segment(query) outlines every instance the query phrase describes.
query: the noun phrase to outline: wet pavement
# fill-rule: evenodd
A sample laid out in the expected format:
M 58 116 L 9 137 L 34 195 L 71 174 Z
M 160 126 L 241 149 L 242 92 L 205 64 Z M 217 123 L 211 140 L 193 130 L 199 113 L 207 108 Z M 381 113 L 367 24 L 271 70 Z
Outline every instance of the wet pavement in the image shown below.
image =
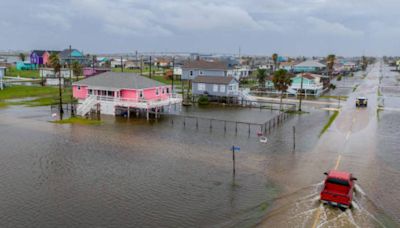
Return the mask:
M 399 152 L 396 146 L 400 137 L 397 129 L 400 112 L 394 113 L 385 111 L 381 112 L 377 111 L 379 78 L 381 74 L 391 77 L 398 77 L 385 66 L 381 67 L 383 63 L 378 63 L 369 68 L 369 72 L 354 92 L 350 93 L 347 102 L 343 104 L 342 109 L 338 117 L 327 133 L 323 135 L 314 149 L 301 158 L 301 166 L 290 167 L 289 171 L 277 178 L 286 184 L 286 193 L 278 197 L 273 207 L 267 214 L 260 226 L 267 227 L 275 226 L 280 227 L 398 227 L 400 223 L 400 203 Z M 358 178 L 353 209 L 343 212 L 338 209 L 322 205 L 319 201 L 319 192 L 322 186 L 323 172 L 330 169 L 337 169 L 351 172 Z M 356 96 L 366 96 L 369 100 L 368 108 L 355 108 L 355 100 Z
M 380 64 L 370 67 L 368 77 L 356 76 L 354 84 L 360 84 L 355 93 L 352 88 L 346 93 L 349 97 L 337 119 L 329 130 L 319 139 L 319 133 L 332 113 L 312 106 L 304 106 L 308 114 L 293 116 L 284 124 L 271 133 L 267 144 L 260 143 L 256 135 L 257 128 L 252 128 L 249 136 L 246 127 L 235 134 L 232 126 L 227 125 L 227 132 L 218 124 L 210 130 L 207 122 L 200 123 L 197 129 L 194 122 L 182 123 L 182 119 L 176 118 L 173 125 L 169 116 L 155 122 L 133 119 L 102 117 L 105 123 L 99 126 L 59 125 L 47 122 L 51 119 L 50 108 L 34 108 L 12 107 L 0 110 L 0 223 L 0 227 L 250 227 L 256 224 L 263 227 L 394 227 L 400 225 L 400 158 L 398 148 L 400 112 L 390 111 L 377 111 Z M 356 192 L 354 209 L 345 212 L 321 205 L 318 200 L 324 172 L 335 167 L 352 172 L 359 178 Z M 184 113 L 220 119 L 248 121 L 262 123 L 276 115 L 274 111 L 225 107 L 199 108 L 183 109 Z M 354 98 L 361 94 L 368 96 L 370 102 L 368 109 L 355 109 Z M 383 74 L 388 76 L 381 82 L 396 85 L 398 74 L 383 66 Z M 232 177 L 232 155 L 229 150 L 232 145 L 241 146 L 241 151 L 236 154 L 236 176 Z M 296 149 L 293 151 L 293 125 L 296 129 Z M 398 95 L 383 90 L 384 99 Z

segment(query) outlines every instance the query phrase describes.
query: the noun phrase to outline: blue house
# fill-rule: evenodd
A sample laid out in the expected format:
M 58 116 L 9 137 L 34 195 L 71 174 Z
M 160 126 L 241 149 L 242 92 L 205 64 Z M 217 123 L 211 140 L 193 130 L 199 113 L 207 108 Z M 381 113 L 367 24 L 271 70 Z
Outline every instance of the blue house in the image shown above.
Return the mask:
M 192 87 L 192 95 L 206 95 L 210 97 L 237 97 L 239 94 L 239 82 L 234 78 L 230 76 L 226 77 L 214 76 L 198 76 L 193 80 Z
M 227 64 L 223 62 L 215 61 L 193 60 L 194 61 L 189 61 L 185 63 L 182 67 L 182 80 L 192 80 L 198 76 L 211 76 L 226 77 L 228 68 Z
M 294 66 L 293 71 L 296 73 L 306 73 L 304 72 L 314 73 L 322 71 L 326 68 L 326 65 L 320 63 L 316 61 L 311 60 L 307 60 Z
M 88 60 L 84 55 L 83 53 L 75 49 L 65 49 L 59 53 L 60 61 L 61 64 L 70 64 L 76 61 L 81 64 L 86 64 Z
M 16 69 L 19 70 L 33 70 L 37 68 L 37 65 L 35 64 L 33 64 L 29 61 L 24 61 L 26 62 L 18 61 L 20 62 L 16 62 Z

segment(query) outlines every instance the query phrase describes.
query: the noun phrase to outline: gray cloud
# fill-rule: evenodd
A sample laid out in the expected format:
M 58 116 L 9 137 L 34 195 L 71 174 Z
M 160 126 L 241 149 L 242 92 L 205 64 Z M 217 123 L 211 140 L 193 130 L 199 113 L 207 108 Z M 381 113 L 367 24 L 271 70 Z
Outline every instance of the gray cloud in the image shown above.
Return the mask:
M 268 54 L 275 52 L 290 55 L 325 55 L 331 51 L 341 55 L 382 54 L 398 54 L 400 50 L 398 42 L 400 38 L 400 22 L 397 15 L 400 8 L 400 2 L 393 0 L 261 0 L 101 0 L 67 0 L 63 1 L 41 0 L 3 0 L 0 10 L 0 28 L 3 34 L 0 38 L 0 49 L 63 48 L 71 44 L 75 47 L 89 52 L 168 51 L 237 52 L 239 45 L 245 53 Z

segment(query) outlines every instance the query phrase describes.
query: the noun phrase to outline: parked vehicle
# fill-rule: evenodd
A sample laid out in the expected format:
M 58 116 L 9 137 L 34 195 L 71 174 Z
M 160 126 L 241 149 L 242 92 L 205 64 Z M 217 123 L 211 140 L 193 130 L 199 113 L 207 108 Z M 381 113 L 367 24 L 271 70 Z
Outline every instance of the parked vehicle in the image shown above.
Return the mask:
M 368 99 L 365 97 L 357 97 L 356 100 L 356 107 L 367 107 Z
M 327 176 L 325 180 L 323 189 L 320 194 L 320 199 L 324 204 L 328 204 L 334 206 L 336 206 L 343 210 L 351 207 L 352 203 L 353 195 L 355 184 L 354 180 L 358 180 L 350 173 L 341 171 L 332 170 L 323 174 Z

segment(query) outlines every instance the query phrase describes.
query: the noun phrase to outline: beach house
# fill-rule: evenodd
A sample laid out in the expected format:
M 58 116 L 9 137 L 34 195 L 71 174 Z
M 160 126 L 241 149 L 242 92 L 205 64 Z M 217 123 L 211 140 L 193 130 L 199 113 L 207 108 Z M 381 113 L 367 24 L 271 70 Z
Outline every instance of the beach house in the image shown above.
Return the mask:
M 227 72 L 228 68 L 226 63 L 218 61 L 193 60 L 192 60 L 183 64 L 182 69 L 182 80 L 192 80 L 198 76 L 211 76 L 213 77 L 218 76 L 223 77 L 227 76 Z
M 136 114 L 145 113 L 148 120 L 150 113 L 156 113 L 163 109 L 172 105 L 182 103 L 181 97 L 172 93 L 171 86 L 139 75 L 134 73 L 126 73 L 106 72 L 101 74 L 73 83 L 73 95 L 79 102 L 77 114 L 83 116 L 90 112 L 92 109 L 97 108 L 102 114 L 113 115 L 118 115 L 126 113 L 129 118 L 131 112 L 135 112 Z
M 229 76 L 225 77 L 215 76 L 197 76 L 192 82 L 192 95 L 206 95 L 211 98 L 226 97 L 237 97 L 239 94 L 239 84 L 238 80 L 233 77 Z
M 292 83 L 288 90 L 288 92 L 289 92 L 293 91 L 293 93 L 298 94 L 299 92 L 307 97 L 308 96 L 320 96 L 323 91 L 323 83 L 321 79 L 322 75 L 315 74 L 309 73 L 302 73 L 297 75 L 291 79 Z M 301 88 L 303 89 L 301 92 Z

